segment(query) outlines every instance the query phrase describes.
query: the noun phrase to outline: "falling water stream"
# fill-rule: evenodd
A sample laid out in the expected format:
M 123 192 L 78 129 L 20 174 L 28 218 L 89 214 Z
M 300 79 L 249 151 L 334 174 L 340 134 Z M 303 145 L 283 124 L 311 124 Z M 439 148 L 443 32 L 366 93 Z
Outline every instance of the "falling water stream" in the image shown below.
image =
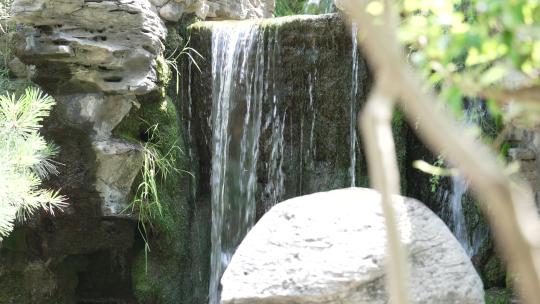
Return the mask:
M 479 252 L 481 246 L 488 237 L 488 232 L 486 226 L 475 226 L 471 232 L 470 230 L 463 207 L 465 197 L 469 188 L 469 182 L 461 176 L 457 175 L 451 177 L 450 189 L 441 189 L 443 192 L 443 202 L 447 197 L 447 209 L 444 215 L 454 235 L 469 256 L 470 258 Z M 484 124 L 487 118 L 487 112 L 482 103 L 478 101 L 469 103 L 465 110 L 463 123 L 471 127 L 477 128 Z
M 269 131 L 270 135 L 268 144 L 270 148 L 270 154 L 268 162 L 266 163 L 267 181 L 264 191 L 268 200 L 263 208 L 265 212 L 282 200 L 284 193 L 284 184 L 285 178 L 283 170 L 284 152 L 284 128 L 287 115 L 287 110 L 281 114 L 280 107 L 282 107 L 282 103 L 277 94 L 277 90 L 276 86 L 278 54 L 277 38 L 278 32 L 276 31 L 273 36 L 268 37 L 268 41 L 266 49 L 266 56 L 268 56 L 265 73 L 266 77 L 266 81 L 264 87 L 266 94 L 266 102 L 271 104 L 270 109 L 265 117 L 263 131 Z
M 259 190 L 265 199 L 262 208 L 266 211 L 285 198 L 285 187 L 284 160 L 299 158 L 299 181 L 296 195 L 305 193 L 302 187 L 302 170 L 315 166 L 314 162 L 316 155 L 315 130 L 317 115 L 317 85 L 318 73 L 316 61 L 318 51 L 314 41 L 307 48 L 314 59 L 306 69 L 306 95 L 301 112 L 299 136 L 293 134 L 293 122 L 286 101 L 279 98 L 277 85 L 279 76 L 280 48 L 278 42 L 278 32 L 265 32 L 260 23 L 256 22 L 222 22 L 212 28 L 212 111 L 211 118 L 212 140 L 211 192 L 212 218 L 211 240 L 212 246 L 209 304 L 218 304 L 220 299 L 220 280 L 237 247 L 255 222 Z M 364 66 L 359 64 L 360 58 L 356 41 L 356 27 L 353 25 L 352 74 L 349 111 L 350 145 L 350 185 L 355 186 L 357 141 L 356 124 L 357 103 L 362 84 L 359 75 Z M 292 153 L 297 150 L 300 155 L 286 154 L 285 141 L 286 135 L 298 141 L 300 149 L 287 149 Z M 266 151 L 264 162 L 259 160 L 260 149 Z M 258 178 L 265 180 L 262 189 L 258 189 Z M 260 174 L 265 174 L 264 178 L 256 175 L 261 166 Z
M 212 106 L 212 161 L 211 184 L 212 222 L 211 240 L 212 244 L 209 304 L 219 304 L 219 281 L 235 250 L 254 223 L 255 217 L 256 168 L 259 151 L 259 139 L 261 127 L 261 117 L 262 97 L 264 86 L 262 76 L 264 62 L 262 56 L 263 43 L 257 43 L 261 37 L 257 26 L 251 23 L 239 23 L 234 25 L 226 23 L 212 30 L 212 55 L 213 95 Z

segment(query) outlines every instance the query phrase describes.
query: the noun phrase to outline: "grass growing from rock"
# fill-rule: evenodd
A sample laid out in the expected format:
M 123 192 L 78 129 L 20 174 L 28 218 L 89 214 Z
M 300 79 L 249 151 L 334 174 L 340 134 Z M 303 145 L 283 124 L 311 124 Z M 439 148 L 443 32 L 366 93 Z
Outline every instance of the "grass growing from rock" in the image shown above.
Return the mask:
M 274 14 L 276 17 L 281 16 L 286 16 L 300 14 L 304 12 L 304 7 L 307 0 L 276 0 L 276 6 Z
M 134 292 L 141 303 L 152 303 L 159 300 L 160 303 L 169 303 L 167 299 L 179 299 L 181 291 L 176 281 L 188 258 L 189 221 L 188 217 L 189 209 L 185 199 L 184 186 L 189 175 L 180 169 L 186 166 L 184 159 L 182 133 L 175 106 L 169 98 L 164 98 L 161 102 L 157 99 L 142 102 L 140 108 L 135 110 L 118 126 L 114 132 L 116 136 L 133 141 L 140 142 L 144 147 L 144 164 L 137 185 L 136 193 L 132 203 L 133 208 L 138 211 L 140 232 L 145 244 L 145 249 L 139 253 L 133 263 L 132 270 L 132 279 Z

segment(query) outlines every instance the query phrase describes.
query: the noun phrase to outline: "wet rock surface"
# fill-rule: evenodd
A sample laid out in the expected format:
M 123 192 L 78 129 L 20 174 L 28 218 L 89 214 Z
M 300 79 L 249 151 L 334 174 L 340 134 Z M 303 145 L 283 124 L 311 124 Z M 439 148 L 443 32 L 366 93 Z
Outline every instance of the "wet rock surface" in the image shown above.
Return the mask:
M 388 299 L 385 291 L 385 228 L 380 197 L 373 189 L 350 188 L 298 197 L 278 204 L 265 214 L 240 245 L 221 281 L 223 288 L 221 303 L 227 304 L 232 303 L 387 303 Z M 407 252 L 410 265 L 409 285 L 412 303 L 484 303 L 484 294 L 482 282 L 465 252 L 449 230 L 439 218 L 420 202 L 412 199 L 395 196 L 394 200 L 401 236 Z
M 359 109 L 365 100 L 370 83 L 370 77 L 364 60 L 359 58 L 358 90 L 351 98 L 352 70 L 352 42 L 349 29 L 339 15 L 299 16 L 272 19 L 254 22 L 263 38 L 263 50 L 258 58 L 263 58 L 265 67 L 259 72 L 267 83 L 263 92 L 261 135 L 259 141 L 258 180 L 259 198 L 258 215 L 264 213 L 265 208 L 283 199 L 319 191 L 351 186 L 350 167 L 354 166 L 358 184 L 365 185 L 366 167 L 362 159 L 361 143 L 356 144 L 356 163 L 351 165 L 350 136 L 350 121 L 357 118 L 350 114 L 351 102 L 355 109 Z M 220 26 L 220 22 L 202 22 L 190 26 L 193 47 L 202 53 L 205 60 L 199 63 L 202 72 L 192 70 L 190 81 L 190 98 L 186 97 L 183 112 L 186 121 L 190 121 L 189 128 L 193 151 L 199 166 L 201 187 L 208 187 L 211 163 L 212 62 L 212 27 Z M 245 96 L 237 96 L 238 110 L 232 117 L 231 126 L 240 125 L 245 112 L 242 104 Z M 362 140 L 357 136 L 356 141 Z

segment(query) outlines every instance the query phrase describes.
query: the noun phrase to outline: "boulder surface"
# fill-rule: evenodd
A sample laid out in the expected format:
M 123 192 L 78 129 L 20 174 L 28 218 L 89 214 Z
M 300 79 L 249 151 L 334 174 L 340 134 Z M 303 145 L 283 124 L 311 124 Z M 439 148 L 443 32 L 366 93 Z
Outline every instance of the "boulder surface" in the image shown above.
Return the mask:
M 221 304 L 264 303 L 388 303 L 388 298 L 385 289 L 385 251 L 386 233 L 380 197 L 374 190 L 359 188 L 349 188 L 293 198 L 277 205 L 268 212 L 251 231 L 237 250 L 221 281 L 223 289 Z M 448 303 L 473 304 L 484 303 L 483 285 L 466 254 L 450 231 L 439 218 L 420 202 L 409 198 L 394 196 L 394 204 L 399 220 L 402 241 L 408 254 L 411 303 Z

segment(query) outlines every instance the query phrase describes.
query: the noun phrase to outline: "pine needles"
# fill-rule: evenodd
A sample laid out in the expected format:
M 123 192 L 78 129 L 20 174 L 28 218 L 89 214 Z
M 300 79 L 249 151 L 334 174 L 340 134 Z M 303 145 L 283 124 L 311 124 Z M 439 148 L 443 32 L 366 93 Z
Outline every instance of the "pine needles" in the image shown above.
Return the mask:
M 0 231 L 0 241 L 12 231 L 16 221 L 23 221 L 38 210 L 42 209 L 51 214 L 66 206 L 65 198 L 57 192 L 40 188 L 42 180 L 51 174 L 57 174 L 55 163 L 52 158 L 57 151 L 56 147 L 46 143 L 44 139 L 38 132 L 41 127 L 44 118 L 48 116 L 55 103 L 52 98 L 42 93 L 39 89 L 31 87 L 26 89 L 25 93 L 18 97 L 14 95 L 0 95 Z

